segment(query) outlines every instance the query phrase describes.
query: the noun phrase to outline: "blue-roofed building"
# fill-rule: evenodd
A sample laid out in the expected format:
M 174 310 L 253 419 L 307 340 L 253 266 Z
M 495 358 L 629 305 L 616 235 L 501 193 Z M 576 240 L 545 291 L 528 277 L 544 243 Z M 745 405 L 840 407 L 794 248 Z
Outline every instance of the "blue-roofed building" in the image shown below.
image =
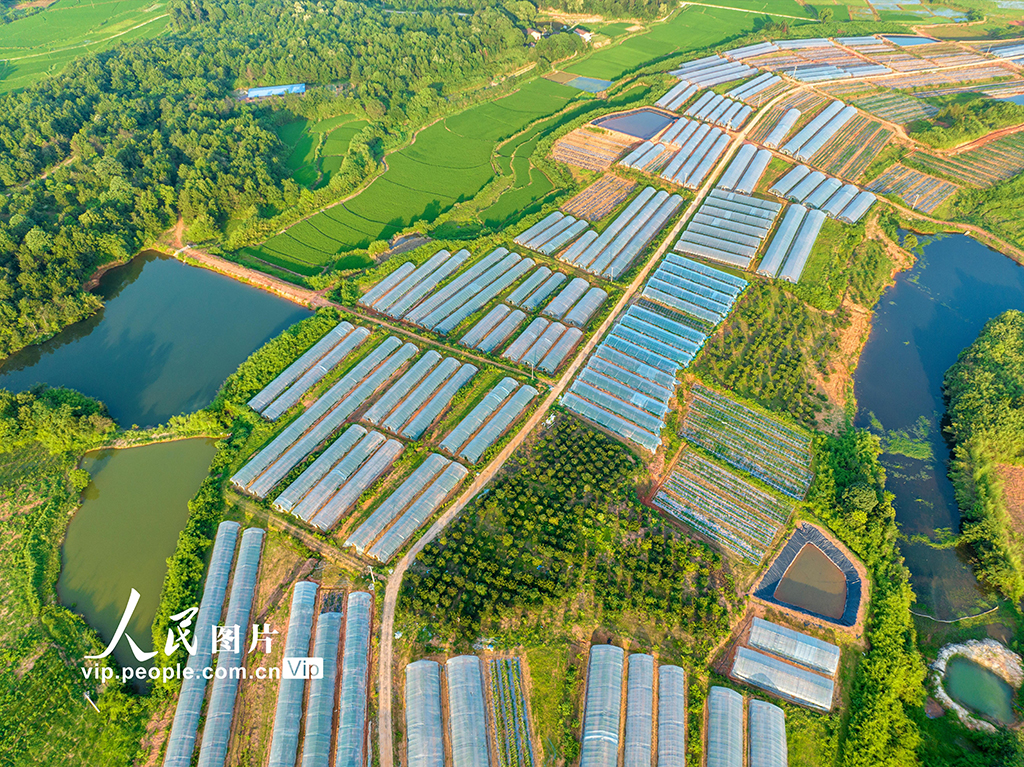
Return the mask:
M 306 89 L 305 84 L 301 83 L 295 84 L 253 87 L 247 90 L 247 98 L 253 99 L 274 96 L 280 96 L 288 94 L 304 94 Z

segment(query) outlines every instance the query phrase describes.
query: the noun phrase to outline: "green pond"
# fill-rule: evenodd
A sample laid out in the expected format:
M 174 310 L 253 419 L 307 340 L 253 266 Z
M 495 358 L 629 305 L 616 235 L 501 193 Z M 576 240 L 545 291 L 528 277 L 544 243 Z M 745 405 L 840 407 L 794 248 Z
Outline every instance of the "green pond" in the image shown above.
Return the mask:
M 992 671 L 963 656 L 954 656 L 948 661 L 942 685 L 955 701 L 994 722 L 1005 725 L 1012 724 L 1015 720 L 1013 709 L 1014 691 L 1008 683 Z
M 83 616 L 106 643 L 110 641 L 118 625 L 133 587 L 141 596 L 127 631 L 143 651 L 152 650 L 151 627 L 157 610 L 168 557 L 173 553 L 178 536 L 188 516 L 187 505 L 206 476 L 215 452 L 214 439 L 198 438 L 125 449 L 88 452 L 81 465 L 93 478 L 83 494 L 83 504 L 70 522 L 62 550 L 62 566 L 57 588 L 62 603 Z M 123 665 L 138 666 L 126 640 L 122 639 L 113 655 Z

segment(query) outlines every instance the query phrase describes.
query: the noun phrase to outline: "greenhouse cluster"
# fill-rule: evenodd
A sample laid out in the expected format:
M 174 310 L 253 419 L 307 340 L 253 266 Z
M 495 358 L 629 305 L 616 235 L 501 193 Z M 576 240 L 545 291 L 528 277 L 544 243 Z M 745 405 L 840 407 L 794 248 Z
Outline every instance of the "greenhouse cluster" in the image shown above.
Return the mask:
M 585 220 L 578 220 L 572 216 L 556 211 L 550 214 L 539 222 L 518 235 L 513 239 L 517 244 L 546 255 L 551 255 L 572 242 L 587 230 L 589 223 Z
M 216 673 L 206 711 L 198 761 L 200 767 L 225 767 L 239 682 L 238 670 L 241 666 L 245 647 L 244 637 L 240 637 L 234 650 L 221 649 L 217 654 Z M 248 528 L 243 532 L 233 573 L 224 626 L 249 627 L 265 533 L 262 528 Z M 190 763 L 192 754 L 188 753 L 186 763 Z
M 760 563 L 781 529 L 787 522 L 792 512 L 792 505 L 759 488 L 741 477 L 688 448 L 681 455 L 672 472 L 659 489 L 651 502 L 656 508 L 681 520 L 728 550 L 754 564 Z
M 362 327 L 355 327 L 347 322 L 341 322 L 288 367 L 249 401 L 249 406 L 270 420 L 275 420 L 295 404 L 350 353 L 370 335 L 370 331 Z
M 391 335 L 367 354 L 346 374 L 268 444 L 254 455 L 231 479 L 232 484 L 241 490 L 261 498 L 267 497 L 273 488 L 334 432 L 408 361 L 416 355 L 418 348 Z
M 440 448 L 451 455 L 472 464 L 478 463 L 490 447 L 494 445 L 529 405 L 539 393 L 533 386 L 521 385 L 511 377 L 506 377 L 495 386 L 452 430 L 440 444 Z
M 415 267 L 410 261 L 402 265 L 360 298 L 359 304 L 393 318 L 401 318 L 442 281 L 458 269 L 470 256 L 469 250 L 462 249 L 453 255 L 447 250 L 441 250 L 419 267 Z
M 447 408 L 455 395 L 472 380 L 478 371 L 477 366 L 461 362 L 455 357 L 444 358 L 434 350 L 429 350 L 368 409 L 363 420 L 412 441 L 419 440 Z
M 582 336 L 582 332 L 577 328 L 569 328 L 562 324 L 538 317 L 511 343 L 502 355 L 504 359 L 533 369 L 538 368 L 552 375 L 569 353 L 575 348 Z
M 329 454 L 329 458 L 319 463 L 315 462 L 295 481 L 310 488 L 303 494 L 290 494 L 287 502 L 295 504 L 289 509 L 275 501 L 275 508 L 291 513 L 320 530 L 329 530 L 337 524 L 345 513 L 353 508 L 361 495 L 392 466 L 404 449 L 400 441 L 387 438 L 376 430 L 366 433 L 358 439 L 360 427 L 352 425 L 318 460 Z M 344 452 L 336 447 L 350 444 L 351 448 Z
M 732 99 L 754 104 L 758 106 L 770 96 L 780 86 L 785 86 L 784 82 L 779 76 L 769 73 L 763 73 L 723 94 Z M 747 46 L 752 50 L 759 46 Z M 737 51 L 732 51 L 734 59 Z
M 682 198 L 647 186 L 606 228 L 599 236 L 594 232 L 588 232 L 557 257 L 593 274 L 615 279 L 625 273 L 640 254 L 678 211 L 682 203 Z
M 725 315 L 746 284 L 745 280 L 676 254 L 668 254 L 647 282 L 640 298 L 618 319 L 562 399 L 563 404 L 575 413 L 608 429 L 618 436 L 653 453 L 661 443 L 660 433 L 675 391 L 676 375 L 697 353 L 707 338 L 707 328 Z
M 468 258 L 463 251 L 435 264 L 433 269 L 428 271 L 424 269 L 446 251 L 441 251 L 417 270 L 408 270 L 405 278 L 395 279 L 395 275 L 413 264 L 408 262 L 383 280 L 360 299 L 361 304 L 382 312 L 382 304 L 392 301 L 393 295 L 400 290 L 406 291 L 387 307 L 389 315 L 446 335 L 534 268 L 535 262 L 499 247 L 455 275 L 453 279 L 443 283 L 435 274 L 454 258 L 460 267 Z
M 731 140 L 730 136 L 721 129 L 702 123 L 691 122 L 676 138 L 680 148 L 660 173 L 662 179 L 690 189 L 696 189 L 703 183 L 727 148 Z
M 753 112 L 753 108 L 742 101 L 710 91 L 706 91 L 685 111 L 683 115 L 735 131 L 738 130 Z
M 751 767 L 787 767 L 788 753 L 784 711 L 778 707 L 764 701 L 751 699 L 747 707 L 747 727 L 744 729 L 744 698 L 739 692 L 720 686 L 711 686 L 707 700 L 707 728 L 706 767 Z M 745 762 L 744 757 L 745 750 L 749 759 Z
M 546 266 L 540 266 L 530 276 L 505 299 L 506 303 L 528 311 L 536 311 L 547 298 L 567 279 L 566 274 L 559 272 L 554 272 Z
M 580 762 L 580 767 L 617 767 L 621 730 L 625 765 L 651 765 L 654 748 L 654 721 L 657 716 L 657 746 L 658 764 L 668 767 L 685 764 L 685 672 L 677 666 L 656 666 L 652 655 L 636 653 L 626 656 L 622 649 L 613 645 L 595 645 L 590 648 Z M 621 696 L 624 666 L 626 673 L 626 697 L 624 729 L 621 720 Z M 659 690 L 656 703 L 654 691 L 656 672 Z
M 804 161 L 809 160 L 832 138 L 836 135 L 843 126 L 857 115 L 857 109 L 838 100 L 833 100 L 805 126 L 784 144 L 780 151 Z
M 348 536 L 345 544 L 354 546 L 357 551 L 385 562 L 389 561 L 411 538 L 416 531 L 444 504 L 468 473 L 466 468 L 445 458 L 437 453 L 431 453 L 394 492 L 389 495 L 367 519 Z
M 778 203 L 716 188 L 711 191 L 673 248 L 676 252 L 694 255 L 740 268 L 748 267 L 774 224 L 783 206 Z
M 839 180 L 801 164 L 796 166 L 774 184 L 770 190 L 772 193 L 820 210 L 831 217 L 847 223 L 857 223 L 870 208 L 877 198 L 869 191 L 862 191 L 852 184 L 845 184 Z
M 745 78 L 756 73 L 756 69 L 747 65 L 729 60 L 717 54 L 713 54 L 687 63 L 671 72 L 672 75 L 685 82 L 704 88 L 708 88 Z

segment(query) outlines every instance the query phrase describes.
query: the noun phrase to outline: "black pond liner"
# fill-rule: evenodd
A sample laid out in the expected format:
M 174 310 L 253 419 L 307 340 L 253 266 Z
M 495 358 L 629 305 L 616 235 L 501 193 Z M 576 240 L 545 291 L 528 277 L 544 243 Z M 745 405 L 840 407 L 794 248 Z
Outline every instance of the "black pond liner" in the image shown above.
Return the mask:
M 853 564 L 845 554 L 836 546 L 817 528 L 808 524 L 803 524 L 798 527 L 763 577 L 754 593 L 755 597 L 770 603 L 807 614 L 825 622 L 850 627 L 855 626 L 861 598 L 861 580 Z M 838 619 L 811 611 L 776 599 L 774 594 L 786 572 L 799 553 L 807 543 L 815 544 L 841 571 L 846 579 L 846 601 L 843 615 Z

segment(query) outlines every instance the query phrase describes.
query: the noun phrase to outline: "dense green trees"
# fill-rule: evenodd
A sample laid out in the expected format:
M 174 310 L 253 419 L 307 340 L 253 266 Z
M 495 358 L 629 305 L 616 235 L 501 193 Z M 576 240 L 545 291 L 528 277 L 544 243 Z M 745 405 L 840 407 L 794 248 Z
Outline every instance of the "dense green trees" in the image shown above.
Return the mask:
M 980 578 L 1017 603 L 1024 595 L 1024 562 L 1021 541 L 1009 516 L 997 467 L 999 463 L 1018 464 L 1024 463 L 1024 312 L 1009 311 L 988 323 L 976 341 L 961 353 L 957 361 L 945 374 L 944 389 L 948 402 L 949 432 L 955 443 L 950 470 L 962 516 L 961 525 L 962 540 L 972 548 L 976 558 L 975 568 Z
M 104 406 L 94 400 L 69 389 L 40 386 L 16 395 L 0 388 L 0 456 L 34 441 L 40 442 L 51 454 L 78 453 L 103 442 L 114 430 L 114 422 L 108 417 Z
M 438 10 L 397 14 L 359 3 L 297 4 L 283 0 L 239 0 L 218 3 L 181 0 L 169 6 L 175 31 L 158 39 L 129 44 L 76 61 L 61 73 L 0 101 L 0 358 L 96 311 L 100 301 L 80 289 L 98 265 L 127 259 L 181 218 L 193 239 L 229 239 L 238 247 L 268 234 L 266 223 L 288 209 L 310 209 L 324 203 L 292 180 L 282 159 L 288 150 L 273 131 L 283 111 L 315 117 L 361 111 L 377 123 L 352 140 L 348 159 L 320 197 L 336 197 L 356 186 L 376 169 L 373 145 L 391 130 L 400 136 L 465 98 L 464 92 L 526 62 L 529 49 L 513 12 L 485 7 L 470 15 Z M 233 90 L 251 84 L 303 81 L 312 87 L 307 96 L 250 104 L 238 101 Z
M 942 148 L 954 147 L 985 135 L 994 130 L 1024 122 L 1024 106 L 1007 101 L 993 99 L 978 93 L 971 93 L 930 99 L 942 106 L 934 119 L 918 121 L 909 127 L 910 134 L 916 139 L 933 147 Z

